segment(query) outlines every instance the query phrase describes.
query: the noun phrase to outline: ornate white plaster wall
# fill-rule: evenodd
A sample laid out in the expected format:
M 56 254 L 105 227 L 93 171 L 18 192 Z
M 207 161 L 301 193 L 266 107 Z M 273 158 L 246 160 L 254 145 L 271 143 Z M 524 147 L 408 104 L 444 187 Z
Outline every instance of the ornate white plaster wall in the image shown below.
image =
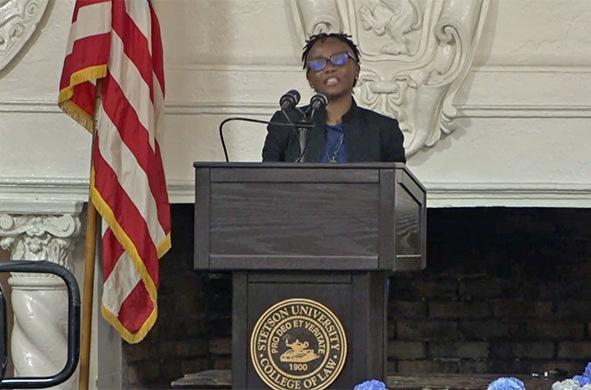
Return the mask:
M 591 160 L 587 154 L 591 147 L 587 124 L 591 115 L 588 95 L 591 85 L 591 4 L 586 0 L 491 0 L 474 64 L 456 98 L 458 129 L 430 148 L 424 148 L 410 158 L 409 165 L 429 190 L 429 205 L 434 207 L 507 205 L 591 207 Z M 265 119 L 275 110 L 279 96 L 292 87 L 303 91 L 303 102 L 311 95 L 299 62 L 301 41 L 297 34 L 290 0 L 155 0 L 164 36 L 167 78 L 167 135 L 163 149 L 172 201 L 192 202 L 193 161 L 221 161 L 223 156 L 217 133 L 220 121 L 233 114 Z M 21 52 L 0 73 L 0 199 L 52 197 L 86 199 L 90 136 L 56 108 L 57 87 L 74 0 L 51 0 L 37 30 Z M 263 126 L 233 123 L 225 130 L 231 158 L 235 161 L 259 161 L 265 130 Z
M 473 65 L 454 100 L 456 131 L 444 136 L 434 146 L 421 149 L 409 159 L 409 166 L 428 188 L 430 207 L 461 206 L 536 206 L 591 207 L 591 139 L 588 135 L 591 112 L 588 92 L 591 88 L 591 3 L 587 0 L 488 0 L 486 17 Z M 293 12 L 297 0 L 153 0 L 160 18 L 166 58 L 167 101 L 167 134 L 163 148 L 172 202 L 193 202 L 193 161 L 222 161 L 223 155 L 218 135 L 218 124 L 228 116 L 242 115 L 262 119 L 270 118 L 282 93 L 296 87 L 307 101 L 311 94 L 299 61 L 302 42 Z M 56 108 L 57 92 L 74 0 L 33 0 L 47 7 L 37 26 L 15 57 L 9 59 L 5 40 L 0 39 L 0 214 L 8 212 L 11 203 L 30 204 L 27 214 L 44 213 L 38 199 L 60 200 L 74 203 L 87 200 L 91 136 Z M 232 161 L 259 161 L 266 129 L 260 125 L 231 123 L 225 131 Z M 111 389 L 121 382 L 117 364 L 120 351 L 98 354 L 111 363 L 102 374 Z M 309 0 L 318 4 L 339 4 L 342 9 L 363 3 L 374 6 L 399 1 L 359 0 Z M 116 347 L 120 341 L 105 329 L 99 330 L 102 348 Z M 0 1 L 0 35 L 7 33 L 6 5 L 19 0 Z M 421 8 L 428 4 L 441 5 L 450 0 L 411 0 Z M 97 363 L 93 363 L 92 379 L 101 376 Z M 74 267 L 81 271 L 80 255 L 76 255 Z

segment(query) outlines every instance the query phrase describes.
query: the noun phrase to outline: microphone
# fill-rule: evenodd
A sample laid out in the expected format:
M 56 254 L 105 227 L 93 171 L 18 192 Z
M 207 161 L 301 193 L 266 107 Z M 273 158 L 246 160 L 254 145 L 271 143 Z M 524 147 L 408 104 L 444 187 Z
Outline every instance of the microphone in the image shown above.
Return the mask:
M 290 90 L 281 97 L 279 102 L 280 104 L 281 110 L 285 110 L 290 109 L 296 107 L 300 100 L 300 93 L 296 90 Z
M 293 123 L 287 114 L 285 110 L 291 109 L 295 109 L 299 111 L 305 123 L 305 115 L 297 106 L 300 100 L 300 93 L 296 90 L 290 90 L 285 94 L 281 97 L 279 103 L 282 111 L 289 124 L 293 124 Z M 296 162 L 303 162 L 303 155 L 305 151 L 305 147 L 307 143 L 307 131 L 306 127 L 298 126 L 294 126 L 293 128 L 296 134 L 298 140 L 299 154 L 298 159 L 297 157 Z
M 306 117 L 310 112 L 310 117 L 309 122 L 312 123 L 313 121 L 313 117 L 315 112 L 322 110 L 327 106 L 328 102 L 328 97 L 321 93 L 317 93 L 311 97 L 309 106 L 303 116 L 303 121 L 307 123 Z M 299 127 L 297 130 L 298 140 L 300 147 L 301 152 L 299 157 L 295 162 L 305 162 L 305 153 L 308 141 L 308 128 Z
M 315 111 L 324 109 L 328 104 L 328 97 L 322 93 L 318 93 L 318 94 L 313 95 L 310 100 L 310 107 Z

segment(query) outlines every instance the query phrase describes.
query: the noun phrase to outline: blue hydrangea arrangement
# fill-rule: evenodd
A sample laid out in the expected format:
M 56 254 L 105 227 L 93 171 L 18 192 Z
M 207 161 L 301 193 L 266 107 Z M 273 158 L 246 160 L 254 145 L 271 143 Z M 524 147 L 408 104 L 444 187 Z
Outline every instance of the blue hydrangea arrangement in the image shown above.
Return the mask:
M 586 366 L 582 375 L 576 375 L 571 379 L 556 382 L 552 385 L 551 390 L 591 390 L 591 361 Z M 524 383 L 516 378 L 510 377 L 501 377 L 490 383 L 487 390 L 526 390 Z M 353 390 L 388 390 L 383 382 L 376 380 L 368 380 L 355 386 Z
M 355 386 L 353 390 L 388 390 L 383 382 L 376 380 L 368 380 L 366 381 L 361 383 Z
M 552 390 L 591 390 L 591 362 L 589 362 L 586 367 L 582 375 L 576 375 L 571 379 L 567 379 L 563 381 L 555 382 L 552 386 Z
M 487 390 L 526 390 L 523 382 L 515 378 L 511 377 L 501 377 L 489 384 Z
M 591 362 L 589 362 L 586 367 L 583 374 L 574 376 L 573 379 L 578 382 L 580 386 L 583 386 L 591 384 Z

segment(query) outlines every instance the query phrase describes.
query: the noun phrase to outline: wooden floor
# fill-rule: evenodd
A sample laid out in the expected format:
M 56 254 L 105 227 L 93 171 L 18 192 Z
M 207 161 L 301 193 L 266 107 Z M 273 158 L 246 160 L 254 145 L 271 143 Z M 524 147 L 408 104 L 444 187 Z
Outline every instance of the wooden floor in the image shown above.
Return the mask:
M 500 375 L 476 375 L 454 374 L 434 374 L 432 375 L 410 376 L 389 376 L 387 380 L 387 388 L 391 390 L 419 390 L 428 389 L 437 390 L 441 389 L 452 390 L 485 390 L 491 382 L 498 378 Z M 227 370 L 210 370 L 202 372 L 188 375 L 171 383 L 173 389 L 231 389 L 231 371 Z M 527 390 L 550 390 L 554 380 L 538 379 L 523 375 L 516 375 L 515 377 L 523 381 Z

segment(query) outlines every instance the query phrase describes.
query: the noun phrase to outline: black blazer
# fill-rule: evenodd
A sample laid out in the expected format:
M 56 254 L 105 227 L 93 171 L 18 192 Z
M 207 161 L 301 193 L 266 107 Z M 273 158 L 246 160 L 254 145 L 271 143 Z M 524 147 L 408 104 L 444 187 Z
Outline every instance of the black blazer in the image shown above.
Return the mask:
M 347 162 L 406 162 L 403 144 L 404 137 L 396 120 L 360 107 L 353 101 L 352 107 L 342 118 L 344 133 L 344 142 Z M 299 145 L 294 127 L 269 124 L 267 128 L 268 132 L 262 153 L 263 161 L 278 161 L 295 162 L 299 156 Z M 319 162 L 324 148 L 326 112 L 322 111 L 314 114 L 314 126 L 309 133 L 305 157 L 305 162 Z M 301 115 L 298 111 L 293 109 L 284 111 L 277 111 L 273 116 L 270 122 L 289 123 L 287 117 L 293 123 L 299 122 Z

